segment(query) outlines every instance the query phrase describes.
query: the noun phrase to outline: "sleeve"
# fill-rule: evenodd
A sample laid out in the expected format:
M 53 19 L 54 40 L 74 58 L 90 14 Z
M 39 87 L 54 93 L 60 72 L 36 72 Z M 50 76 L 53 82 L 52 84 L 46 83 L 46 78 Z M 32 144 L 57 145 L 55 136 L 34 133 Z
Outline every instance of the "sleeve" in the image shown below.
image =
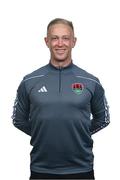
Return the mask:
M 92 115 L 91 126 L 91 134 L 93 134 L 104 128 L 110 123 L 109 108 L 105 95 L 105 93 L 103 87 L 100 85 L 102 84 L 96 83 L 95 91 L 93 97 L 91 101 L 91 111 Z
M 20 130 L 29 135 L 31 135 L 31 131 L 29 119 L 30 105 L 28 93 L 27 93 L 25 85 L 25 81 L 23 80 L 19 86 L 17 91 L 17 95 L 14 103 L 13 109 L 13 113 L 12 117 L 13 121 L 13 125 Z

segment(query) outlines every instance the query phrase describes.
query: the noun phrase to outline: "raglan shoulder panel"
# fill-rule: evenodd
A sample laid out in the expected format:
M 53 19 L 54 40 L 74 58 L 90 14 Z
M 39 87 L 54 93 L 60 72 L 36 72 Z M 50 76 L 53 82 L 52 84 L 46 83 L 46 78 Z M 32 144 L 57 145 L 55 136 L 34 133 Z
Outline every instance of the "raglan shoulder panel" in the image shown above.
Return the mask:
M 24 77 L 24 81 L 26 81 L 34 79 L 39 78 L 46 75 L 48 72 L 48 65 L 46 65 L 36 70 L 29 74 L 28 74 Z
M 101 85 L 99 79 L 93 75 L 86 71 L 75 65 L 73 67 L 73 71 L 74 75 L 78 78 L 84 79 L 86 81 L 91 81 L 100 85 Z
M 27 76 L 24 76 L 22 83 L 24 83 L 26 88 L 27 93 L 29 94 L 31 90 L 37 83 L 38 82 L 39 82 L 41 78 L 42 78 L 48 74 L 49 70 L 48 69 L 48 65 L 46 65 L 36 70 L 31 73 L 26 75 Z
M 103 89 L 103 88 L 98 78 L 95 76 L 91 74 L 86 71 L 75 65 L 73 66 L 73 70 L 72 70 L 75 77 L 77 81 L 78 81 L 84 84 L 84 88 L 85 86 L 86 88 L 92 95 L 93 96 L 95 92 L 96 86 L 98 86 L 98 88 Z

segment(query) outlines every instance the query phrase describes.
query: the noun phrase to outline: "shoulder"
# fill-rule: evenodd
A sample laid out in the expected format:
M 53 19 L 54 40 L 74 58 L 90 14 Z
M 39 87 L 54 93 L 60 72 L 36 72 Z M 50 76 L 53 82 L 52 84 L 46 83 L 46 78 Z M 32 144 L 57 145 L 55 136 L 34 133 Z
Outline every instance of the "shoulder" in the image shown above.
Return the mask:
M 73 68 L 73 72 L 76 77 L 83 79 L 87 81 L 96 82 L 94 83 L 100 84 L 99 78 L 85 70 L 81 68 L 74 64 Z
M 22 81 L 21 82 L 19 86 L 19 89 L 24 89 L 22 90 L 26 89 L 28 93 L 39 81 L 40 81 L 42 77 L 43 77 L 49 72 L 48 69 L 48 64 L 44 66 L 39 68 L 39 69 L 36 70 L 24 76 Z
M 26 81 L 38 78 L 45 76 L 48 72 L 48 68 L 46 67 L 49 65 L 45 65 L 45 66 L 38 68 L 40 69 L 35 70 L 32 72 L 24 76 L 23 81 Z

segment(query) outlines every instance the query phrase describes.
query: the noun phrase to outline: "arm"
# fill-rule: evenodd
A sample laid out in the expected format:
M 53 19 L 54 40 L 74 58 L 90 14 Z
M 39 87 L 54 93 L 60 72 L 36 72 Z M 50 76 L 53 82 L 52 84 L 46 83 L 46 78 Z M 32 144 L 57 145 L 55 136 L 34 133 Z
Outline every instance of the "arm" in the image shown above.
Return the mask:
M 24 79 L 19 86 L 17 91 L 17 95 L 15 101 L 13 109 L 13 115 L 12 117 L 13 121 L 13 125 L 17 128 L 24 132 L 25 133 L 29 135 L 31 134 L 31 130 L 30 125 L 29 118 L 30 104 L 28 95 L 26 89 Z
M 95 91 L 93 97 L 91 101 L 91 110 L 93 118 L 92 117 L 91 124 L 91 134 L 93 134 L 97 132 L 105 127 L 110 123 L 109 110 L 109 109 L 106 98 L 105 97 L 104 89 L 102 87 L 99 83 L 96 83 Z

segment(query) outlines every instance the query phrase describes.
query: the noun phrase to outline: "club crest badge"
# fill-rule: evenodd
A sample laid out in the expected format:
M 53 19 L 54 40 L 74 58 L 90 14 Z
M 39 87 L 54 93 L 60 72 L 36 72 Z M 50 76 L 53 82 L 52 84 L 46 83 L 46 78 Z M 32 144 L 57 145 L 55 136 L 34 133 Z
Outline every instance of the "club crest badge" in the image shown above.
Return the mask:
M 72 85 L 72 89 L 74 92 L 75 93 L 78 95 L 79 95 L 83 92 L 84 88 L 84 85 L 81 83 L 75 83 L 73 84 Z

